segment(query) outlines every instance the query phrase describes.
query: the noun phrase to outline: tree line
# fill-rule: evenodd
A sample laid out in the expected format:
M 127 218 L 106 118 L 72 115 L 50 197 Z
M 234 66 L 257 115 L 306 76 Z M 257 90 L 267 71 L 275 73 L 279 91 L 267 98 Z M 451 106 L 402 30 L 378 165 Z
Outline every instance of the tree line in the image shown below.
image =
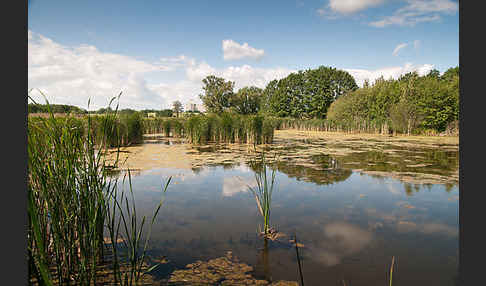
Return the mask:
M 280 117 L 309 118 L 325 118 L 328 107 L 336 98 L 348 92 L 358 88 L 352 76 L 344 71 L 329 67 L 320 66 L 319 68 L 292 73 L 283 79 L 270 81 L 264 89 L 253 86 L 244 87 L 234 92 L 235 83 L 212 75 L 203 79 L 203 93 L 199 96 L 209 113 L 221 113 L 227 111 L 242 114 L 252 114 L 261 113 Z
M 415 133 L 442 132 L 446 130 L 458 128 L 459 108 L 459 67 L 450 68 L 442 75 L 435 69 L 421 77 L 415 72 L 408 73 L 396 79 L 385 80 L 382 76 L 371 85 L 367 80 L 360 89 L 354 79 L 348 72 L 330 67 L 321 66 L 317 68 L 295 72 L 282 79 L 269 82 L 264 89 L 252 86 L 242 88 L 234 92 L 235 83 L 213 75 L 203 78 L 203 93 L 199 95 L 208 112 L 220 114 L 224 112 L 232 112 L 242 114 L 260 114 L 270 116 L 306 120 L 311 119 L 326 120 L 319 123 L 328 126 L 338 126 L 348 130 L 362 131 L 379 130 L 383 133 L 395 132 L 408 134 Z
M 370 126 L 382 128 L 384 133 L 393 132 L 412 134 L 413 133 L 427 133 L 442 132 L 453 129 L 457 132 L 459 116 L 459 67 L 449 69 L 442 75 L 436 70 L 430 71 L 427 75 L 419 76 L 416 72 L 408 73 L 395 80 L 391 79 L 385 80 L 382 76 L 371 85 L 366 81 L 363 87 L 339 98 L 330 105 L 327 119 L 339 123 L 357 128 L 362 128 L 366 126 Z

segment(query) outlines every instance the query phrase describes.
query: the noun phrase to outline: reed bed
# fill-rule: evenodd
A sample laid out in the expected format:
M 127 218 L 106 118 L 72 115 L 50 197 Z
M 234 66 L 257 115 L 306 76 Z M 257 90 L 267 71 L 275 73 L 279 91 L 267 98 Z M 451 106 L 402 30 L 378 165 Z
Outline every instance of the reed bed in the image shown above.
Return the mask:
M 360 120 L 356 120 L 348 122 L 341 122 L 325 119 L 307 119 L 285 118 L 275 118 L 276 126 L 277 130 L 292 129 L 306 131 L 320 131 L 335 132 L 358 133 L 378 134 L 385 133 L 389 133 L 390 130 L 388 122 L 384 122 Z
M 151 229 L 162 203 L 157 206 L 147 231 L 144 216 L 141 223 L 137 224 L 137 217 L 132 193 L 132 207 L 122 192 L 118 195 L 117 179 L 109 178 L 108 173 L 110 169 L 105 164 L 103 148 L 110 144 L 124 141 L 109 136 L 127 136 L 131 138 L 140 138 L 140 119 L 131 116 L 122 121 L 114 113 L 98 118 L 93 117 L 79 118 L 69 116 L 56 117 L 51 113 L 49 117 L 33 117 L 28 119 L 28 182 L 27 186 L 28 208 L 28 256 L 29 284 L 48 285 L 95 285 L 99 283 L 99 267 L 104 265 L 107 254 L 111 252 L 112 268 L 115 285 L 135 285 L 146 270 L 142 267 L 144 260 Z M 110 233 L 111 243 L 105 243 L 104 233 Z M 121 239 L 124 243 L 124 247 L 120 247 L 116 242 Z M 120 123 L 125 124 L 126 129 L 120 132 Z M 142 238 L 146 232 L 145 245 L 141 246 Z M 129 176 L 130 191 L 131 193 L 131 180 Z
M 59 125 L 70 124 L 76 124 L 76 129 L 80 136 L 88 133 L 88 128 L 96 145 L 104 144 L 105 146 L 110 148 L 122 146 L 128 146 L 132 144 L 137 144 L 143 142 L 144 123 L 140 114 L 136 113 L 130 115 L 113 113 L 112 114 L 92 115 L 91 116 L 87 115 L 80 116 L 78 115 L 64 114 L 64 116 L 52 116 L 48 115 L 38 116 L 29 116 L 29 124 L 33 125 L 38 124 L 42 124 L 43 120 L 48 120 Z
M 143 119 L 144 128 L 143 129 L 146 134 L 162 134 L 169 137 L 185 137 L 190 144 L 205 144 L 210 142 L 219 143 L 238 143 L 261 144 L 272 143 L 274 136 L 274 131 L 276 128 L 276 122 L 273 118 L 256 115 L 249 115 L 245 116 L 231 113 L 223 113 L 221 114 L 195 115 L 185 118 L 167 118 Z

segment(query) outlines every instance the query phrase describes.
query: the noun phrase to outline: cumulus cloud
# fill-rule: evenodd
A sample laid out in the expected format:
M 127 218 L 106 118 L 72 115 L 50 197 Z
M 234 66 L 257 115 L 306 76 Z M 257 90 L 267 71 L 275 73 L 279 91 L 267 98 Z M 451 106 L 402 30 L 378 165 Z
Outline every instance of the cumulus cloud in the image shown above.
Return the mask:
M 118 94 L 122 89 L 124 93 L 120 100 L 120 105 L 129 105 L 135 108 L 143 108 L 149 106 L 164 104 L 164 99 L 151 89 L 142 76 L 147 73 L 171 70 L 169 65 L 149 63 L 130 57 L 122 55 L 102 52 L 93 46 L 85 45 L 74 47 L 67 47 L 59 44 L 48 38 L 29 30 L 28 53 L 28 87 L 38 89 L 45 93 L 49 101 L 55 103 L 71 104 L 86 108 L 88 99 L 91 99 L 91 108 L 106 107 L 110 99 Z M 37 101 L 44 103 L 43 97 L 38 93 L 33 92 L 31 96 Z
M 107 106 L 111 98 L 123 91 L 120 101 L 120 108 L 144 109 L 149 108 L 169 108 L 172 101 L 179 100 L 184 103 L 190 100 L 200 102 L 198 95 L 202 92 L 202 78 L 212 74 L 236 82 L 236 88 L 253 85 L 263 88 L 271 80 L 284 77 L 293 71 L 285 68 L 256 68 L 249 65 L 235 66 L 219 69 L 214 68 L 204 61 L 198 61 L 183 54 L 176 57 L 163 57 L 153 62 L 144 61 L 128 56 L 118 54 L 102 52 L 93 46 L 85 45 L 70 47 L 59 44 L 48 38 L 29 30 L 28 35 L 28 89 L 34 88 L 30 95 L 36 102 L 44 103 L 44 98 L 37 90 L 43 91 L 50 103 L 75 105 L 83 108 L 87 108 L 88 99 L 91 99 L 90 110 L 98 109 Z M 147 75 L 162 75 L 182 69 L 183 75 L 181 79 L 170 82 L 147 82 Z
M 406 63 L 404 66 L 388 67 L 375 70 L 353 69 L 343 69 L 348 72 L 354 77 L 356 82 L 358 86 L 362 86 L 365 80 L 368 80 L 371 84 L 377 79 L 382 76 L 386 79 L 392 78 L 396 79 L 402 75 L 411 72 L 415 71 L 422 76 L 428 74 L 434 67 L 434 65 L 428 64 L 419 65 L 415 65 L 411 63 Z
M 369 8 L 375 6 L 382 4 L 385 0 L 330 0 L 328 5 L 318 9 L 317 11 L 319 15 L 324 16 L 328 18 L 336 18 L 339 14 L 344 15 L 349 15 Z
M 264 88 L 268 82 L 285 77 L 295 70 L 280 67 L 270 68 L 257 68 L 246 64 L 241 66 L 231 66 L 221 69 L 217 69 L 212 67 L 203 61 L 198 63 L 194 60 L 188 62 L 189 63 L 186 69 L 186 73 L 189 80 L 200 83 L 206 76 L 213 75 L 235 82 L 235 88 L 238 89 L 245 86 L 254 86 Z
M 236 60 L 245 58 L 249 58 L 257 60 L 262 58 L 264 55 L 264 49 L 257 49 L 250 46 L 246 42 L 242 45 L 230 39 L 222 41 L 223 56 L 224 60 Z
M 431 22 L 440 20 L 442 15 L 452 15 L 458 12 L 458 3 L 451 0 L 406 0 L 407 4 L 403 7 L 395 11 L 393 15 L 387 16 L 380 20 L 368 23 L 371 26 L 381 28 L 391 25 L 408 26 L 414 26 L 418 23 L 423 22 Z

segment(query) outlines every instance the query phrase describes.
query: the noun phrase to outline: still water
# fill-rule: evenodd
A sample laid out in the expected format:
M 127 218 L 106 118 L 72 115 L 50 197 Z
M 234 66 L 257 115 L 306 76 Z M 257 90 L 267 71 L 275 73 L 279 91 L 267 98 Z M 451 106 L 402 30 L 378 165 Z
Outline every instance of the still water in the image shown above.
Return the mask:
M 256 234 L 263 220 L 258 212 L 254 196 L 248 190 L 248 186 L 255 186 L 254 172 L 245 163 L 220 166 L 206 166 L 196 169 L 155 168 L 132 174 L 132 184 L 136 200 L 137 211 L 150 217 L 153 210 L 163 196 L 165 201 L 153 229 L 149 254 L 154 257 L 165 256 L 170 261 L 154 273 L 162 279 L 175 269 L 182 269 L 187 264 L 200 260 L 204 261 L 223 256 L 229 250 L 242 261 L 254 267 L 253 276 L 262 279 L 300 281 L 295 248 L 289 241 L 296 233 L 298 239 L 304 246 L 299 248 L 305 285 L 388 285 L 388 275 L 393 255 L 395 259 L 393 285 L 454 285 L 457 278 L 459 226 L 458 206 L 459 190 L 458 185 L 430 184 L 410 184 L 388 177 L 376 177 L 338 168 L 321 170 L 320 175 L 306 176 L 311 171 L 301 167 L 297 173 L 282 167 L 276 170 L 276 188 L 273 193 L 272 200 L 270 224 L 286 236 L 264 246 L 263 239 Z M 173 179 L 166 194 L 162 194 L 162 186 L 170 175 Z

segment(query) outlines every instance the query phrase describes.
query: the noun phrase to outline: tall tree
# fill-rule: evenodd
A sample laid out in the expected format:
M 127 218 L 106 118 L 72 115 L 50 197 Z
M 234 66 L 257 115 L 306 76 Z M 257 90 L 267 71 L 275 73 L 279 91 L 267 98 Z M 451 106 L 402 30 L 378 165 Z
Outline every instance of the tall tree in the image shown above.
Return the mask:
M 232 96 L 235 83 L 230 81 L 226 81 L 224 78 L 220 78 L 213 75 L 210 75 L 203 79 L 203 87 L 204 93 L 199 95 L 203 103 L 206 108 L 207 112 L 221 113 L 227 110 L 230 106 L 230 99 Z
M 321 66 L 316 69 L 311 69 L 290 74 L 276 83 L 271 81 L 264 92 L 269 95 L 269 108 L 272 113 L 278 116 L 289 116 L 297 118 L 325 118 L 330 104 L 345 93 L 356 90 L 358 87 L 354 79 L 348 72 L 329 67 Z
M 263 94 L 263 90 L 257 87 L 252 86 L 250 87 L 244 87 L 238 90 L 238 92 L 234 94 L 230 97 L 229 104 L 231 108 L 238 113 L 243 114 L 254 114 L 258 112 L 260 108 L 260 103 L 262 99 Z
M 178 101 L 174 101 L 172 105 L 173 105 L 173 110 L 175 114 L 176 112 L 176 116 L 179 117 L 179 114 L 183 111 L 183 107 L 181 102 L 177 100 Z

